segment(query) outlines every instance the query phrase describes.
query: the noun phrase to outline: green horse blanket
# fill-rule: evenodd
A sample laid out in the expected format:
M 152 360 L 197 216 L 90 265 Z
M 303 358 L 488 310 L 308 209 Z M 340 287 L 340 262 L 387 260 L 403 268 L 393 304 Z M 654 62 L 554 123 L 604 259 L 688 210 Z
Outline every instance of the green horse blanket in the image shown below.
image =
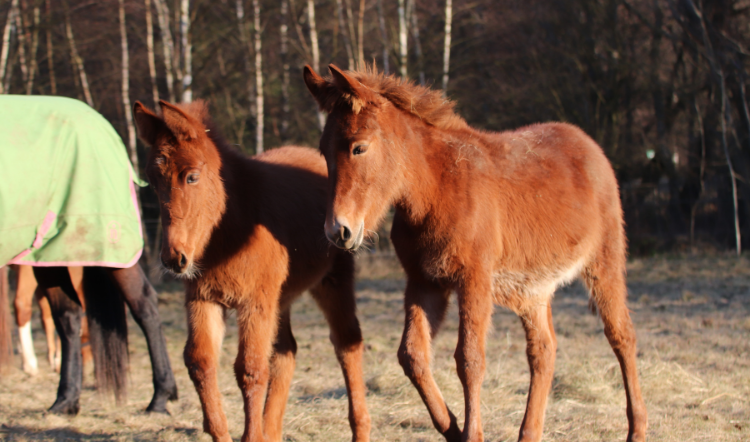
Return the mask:
M 8 263 L 38 266 L 86 266 L 129 267 L 136 263 L 141 254 L 143 243 L 138 205 L 134 184 L 143 185 L 132 169 L 122 140 L 107 120 L 87 105 L 77 100 L 60 97 L 0 95 L 0 232 L 0 266 Z

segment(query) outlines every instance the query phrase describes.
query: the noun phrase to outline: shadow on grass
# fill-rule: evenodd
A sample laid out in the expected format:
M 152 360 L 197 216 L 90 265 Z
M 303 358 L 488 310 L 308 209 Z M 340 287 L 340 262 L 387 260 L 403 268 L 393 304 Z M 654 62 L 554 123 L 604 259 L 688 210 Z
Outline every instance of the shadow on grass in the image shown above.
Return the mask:
M 197 435 L 199 430 L 194 428 L 176 427 L 170 427 L 162 429 L 156 432 L 126 435 L 120 434 L 98 433 L 87 434 L 72 428 L 56 428 L 41 430 L 32 429 L 22 426 L 12 426 L 2 425 L 0 428 L 0 440 L 7 441 L 98 441 L 121 441 L 124 437 L 129 440 L 141 442 L 151 441 L 159 439 L 158 433 L 167 431 L 193 437 Z
M 314 403 L 319 400 L 324 399 L 341 399 L 347 397 L 347 393 L 346 388 L 342 387 L 341 388 L 331 389 L 322 392 L 317 394 L 304 395 L 299 397 L 298 402 L 303 403 Z

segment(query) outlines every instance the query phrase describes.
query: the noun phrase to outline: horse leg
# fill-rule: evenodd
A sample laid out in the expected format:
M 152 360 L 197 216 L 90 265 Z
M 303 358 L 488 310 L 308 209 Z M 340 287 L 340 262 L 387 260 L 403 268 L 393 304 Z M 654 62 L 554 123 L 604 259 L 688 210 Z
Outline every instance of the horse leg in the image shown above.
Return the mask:
M 457 373 L 463 386 L 465 406 L 465 421 L 462 439 L 465 442 L 483 441 L 483 433 L 481 421 L 481 388 L 485 371 L 485 349 L 486 333 L 490 323 L 493 306 L 490 285 L 491 277 L 480 273 L 472 275 L 467 279 L 459 290 L 458 296 L 459 312 L 459 334 L 457 346 L 454 356 L 457 364 Z
M 354 289 L 354 264 L 351 256 L 347 254 L 339 254 L 336 258 L 333 269 L 311 293 L 326 317 L 330 330 L 330 339 L 334 347 L 336 355 L 343 372 L 349 403 L 349 420 L 353 436 L 352 441 L 370 441 L 371 422 L 366 403 L 366 387 L 364 381 L 362 368 L 364 347 L 361 330 L 356 314 L 356 303 Z
M 430 367 L 431 353 L 431 340 L 436 334 L 445 316 L 450 294 L 449 290 L 418 276 L 409 275 L 405 292 L 405 325 L 401 343 L 398 352 L 398 360 L 406 375 L 418 391 L 427 408 L 435 428 L 450 442 L 461 440 L 461 433 L 454 415 L 448 408 L 432 375 Z
M 44 290 L 38 289 L 35 293 L 35 297 L 40 308 L 42 324 L 45 332 L 47 347 L 47 356 L 48 362 L 54 371 L 59 372 L 60 366 L 60 346 L 57 345 L 57 339 L 55 332 L 55 326 L 49 302 L 45 295 Z
M 583 277 L 599 310 L 604 326 L 604 332 L 620 364 L 626 394 L 627 404 L 626 410 L 629 423 L 628 442 L 642 442 L 646 440 L 647 420 L 647 413 L 639 385 L 636 360 L 636 334 L 626 304 L 627 290 L 624 278 L 625 269 L 624 256 L 621 258 L 605 250 L 583 271 Z
M 12 344 L 9 308 L 9 288 L 7 267 L 0 265 L 0 370 L 4 369 L 6 365 L 10 364 L 12 357 Z
M 25 265 L 15 266 L 17 286 L 14 304 L 17 325 L 19 332 L 19 339 L 22 358 L 22 370 L 28 374 L 33 375 L 38 374 L 38 364 L 33 345 L 31 328 L 32 306 L 34 296 L 37 286 L 37 282 L 34 276 L 32 267 Z
M 73 285 L 83 309 L 84 313 L 82 317 L 81 332 L 82 356 L 84 371 L 89 371 L 85 369 L 93 363 L 93 355 L 90 343 L 90 338 L 88 322 L 86 311 L 85 296 L 83 290 L 83 267 L 77 266 L 71 266 L 67 268 Z
M 297 349 L 297 345 L 292 332 L 290 320 L 290 311 L 288 309 L 280 315 L 279 325 L 270 364 L 270 378 L 264 411 L 263 426 L 268 441 L 280 442 L 282 438 L 282 431 L 283 417 L 295 366 L 295 357 Z
M 150 403 L 146 410 L 150 412 L 168 413 L 166 406 L 167 401 L 175 401 L 178 397 L 177 388 L 166 347 L 166 342 L 162 330 L 157 301 L 157 294 L 149 282 L 140 266 L 136 264 L 130 268 L 120 269 L 110 269 L 110 273 L 113 279 L 120 288 L 135 320 L 142 330 L 147 341 L 152 367 L 152 377 L 154 388 L 154 394 Z
M 217 372 L 222 340 L 224 335 L 224 308 L 218 304 L 204 301 L 189 300 L 186 306 L 188 322 L 188 337 L 184 352 L 184 360 L 191 379 L 199 396 L 204 416 L 203 428 L 206 433 L 210 434 L 214 441 L 228 442 L 232 441 L 228 431 L 228 423 L 222 408 Z
M 519 442 L 538 442 L 542 438 L 545 413 L 548 395 L 552 384 L 557 344 L 552 322 L 551 304 L 547 301 L 533 306 L 519 316 L 521 320 L 526 333 L 527 347 L 527 356 L 530 369 L 530 385 L 526 410 L 519 434 Z
M 268 296 L 257 296 L 245 301 L 237 310 L 237 319 L 239 335 L 239 350 L 234 366 L 235 374 L 238 385 L 243 394 L 245 417 L 245 428 L 241 441 L 246 442 L 264 441 L 263 421 L 264 405 L 269 384 L 269 362 L 268 357 L 271 353 L 278 325 L 276 300 Z M 258 289 L 258 293 L 278 293 L 279 288 Z
M 61 339 L 62 357 L 59 386 L 55 403 L 48 409 L 49 413 L 77 415 L 79 408 L 79 400 L 82 383 L 82 366 L 80 332 L 82 309 L 65 268 L 57 267 L 35 267 L 34 274 L 41 287 L 46 288 L 45 295 L 48 299 L 57 331 Z

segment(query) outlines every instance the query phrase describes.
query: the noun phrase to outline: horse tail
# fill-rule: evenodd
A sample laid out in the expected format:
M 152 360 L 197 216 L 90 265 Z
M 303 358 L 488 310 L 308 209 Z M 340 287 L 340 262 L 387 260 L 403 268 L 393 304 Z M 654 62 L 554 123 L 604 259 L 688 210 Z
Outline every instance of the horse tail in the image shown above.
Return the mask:
M 124 402 L 126 396 L 128 361 L 127 327 L 125 303 L 119 288 L 102 267 L 84 267 L 83 290 L 88 321 L 89 340 L 94 360 L 94 368 L 97 387 L 102 391 L 108 392 L 113 391 L 118 403 Z
M 9 293 L 8 274 L 6 266 L 0 267 L 0 370 L 10 364 L 12 355 L 11 322 L 9 304 Z

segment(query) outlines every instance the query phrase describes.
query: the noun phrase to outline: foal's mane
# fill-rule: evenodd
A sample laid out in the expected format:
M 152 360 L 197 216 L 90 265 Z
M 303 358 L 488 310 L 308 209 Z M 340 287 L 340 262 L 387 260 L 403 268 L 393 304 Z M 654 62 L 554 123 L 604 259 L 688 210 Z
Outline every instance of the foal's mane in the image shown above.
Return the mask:
M 355 79 L 362 85 L 386 99 L 396 107 L 405 112 L 413 114 L 429 125 L 442 129 L 456 129 L 466 127 L 467 123 L 454 112 L 455 102 L 443 96 L 442 92 L 418 85 L 410 80 L 378 72 L 377 68 L 373 65 L 360 70 L 346 71 L 347 75 Z M 323 103 L 322 108 L 330 112 L 336 106 L 342 106 L 352 107 L 353 101 L 350 95 L 342 92 L 335 86 L 331 78 L 327 76 L 325 90 L 326 96 L 319 102 Z
M 208 136 L 219 151 L 232 152 L 242 155 L 237 149 L 233 149 L 225 139 L 211 118 L 208 103 L 200 98 L 190 103 L 181 103 L 174 105 L 197 122 L 204 126 L 199 130 L 205 130 Z

